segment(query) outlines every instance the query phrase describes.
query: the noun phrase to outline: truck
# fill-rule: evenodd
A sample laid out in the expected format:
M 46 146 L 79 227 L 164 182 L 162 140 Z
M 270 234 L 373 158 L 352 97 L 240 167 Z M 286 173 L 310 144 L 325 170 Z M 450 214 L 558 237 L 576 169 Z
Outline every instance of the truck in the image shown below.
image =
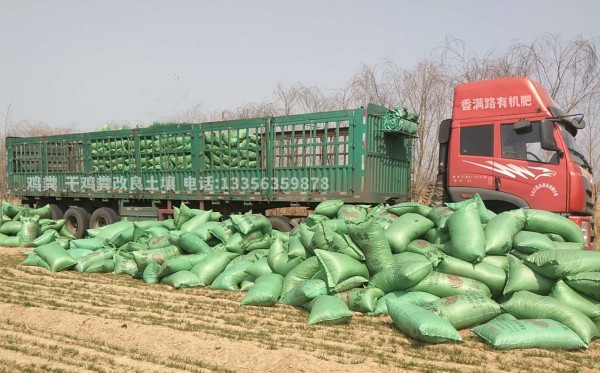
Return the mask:
M 225 215 L 250 211 L 262 213 L 283 207 L 304 206 L 310 208 L 327 199 L 343 199 L 346 203 L 369 204 L 409 201 L 411 196 L 412 145 L 415 135 L 410 131 L 385 125 L 390 109 L 371 104 L 357 109 L 216 122 L 164 124 L 141 128 L 28 138 L 6 138 L 9 193 L 29 205 L 51 205 L 54 219 L 62 216 L 77 237 L 83 236 L 87 228 L 110 224 L 124 217 L 131 219 L 161 219 L 172 214 L 177 203 L 220 212 Z M 595 196 L 591 167 L 577 147 L 575 136 L 585 125 L 582 114 L 570 115 L 562 111 L 538 83 L 522 76 L 458 84 L 455 88 L 451 119 L 442 121 L 438 130 L 439 170 L 435 185 L 438 203 L 463 201 L 478 194 L 492 211 L 500 212 L 516 208 L 542 209 L 562 214 L 580 225 L 589 248 L 592 237 L 592 218 Z M 286 231 L 292 228 L 290 217 L 275 214 L 269 218 L 276 229 Z
M 478 193 L 491 211 L 500 212 L 518 208 L 529 208 L 551 211 L 565 216 L 579 225 L 583 231 L 586 247 L 590 247 L 593 236 L 593 214 L 595 203 L 595 186 L 592 175 L 592 168 L 578 147 L 575 138 L 579 130 L 586 128 L 582 114 L 568 114 L 562 111 L 540 84 L 525 77 L 510 77 L 459 84 L 455 87 L 451 119 L 442 121 L 438 131 L 439 153 L 439 170 L 436 182 L 437 201 L 461 201 Z
M 283 207 L 298 206 L 315 207 L 319 202 L 331 199 L 341 199 L 348 203 L 369 204 L 410 199 L 412 140 L 415 136 L 401 130 L 386 129 L 384 119 L 388 109 L 372 104 L 364 108 L 316 113 L 202 123 L 169 123 L 140 128 L 24 138 L 11 137 L 6 139 L 8 185 L 10 194 L 28 205 L 50 205 L 53 218 L 63 218 L 76 237 L 82 237 L 87 229 L 110 224 L 124 217 L 131 219 L 161 219 L 172 214 L 177 204 L 185 203 L 191 207 L 216 211 L 226 215 L 250 211 L 263 213 Z M 269 218 L 275 228 L 287 232 L 293 227 L 290 217 L 274 214 Z

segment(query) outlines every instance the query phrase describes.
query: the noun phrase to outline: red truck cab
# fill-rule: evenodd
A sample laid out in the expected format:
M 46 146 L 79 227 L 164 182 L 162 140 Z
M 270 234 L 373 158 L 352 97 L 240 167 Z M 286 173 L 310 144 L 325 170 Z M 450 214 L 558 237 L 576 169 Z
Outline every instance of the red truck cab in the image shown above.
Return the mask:
M 455 88 L 452 115 L 452 119 L 443 121 L 439 130 L 440 154 L 440 173 L 437 180 L 443 184 L 445 201 L 463 201 L 478 192 L 489 209 L 496 212 L 519 208 L 529 208 L 547 210 L 565 215 L 579 224 L 589 240 L 591 236 L 591 227 L 595 196 L 591 167 L 577 147 L 575 139 L 577 132 L 585 126 L 582 115 L 568 115 L 562 111 L 540 84 L 527 78 L 511 77 L 459 84 Z

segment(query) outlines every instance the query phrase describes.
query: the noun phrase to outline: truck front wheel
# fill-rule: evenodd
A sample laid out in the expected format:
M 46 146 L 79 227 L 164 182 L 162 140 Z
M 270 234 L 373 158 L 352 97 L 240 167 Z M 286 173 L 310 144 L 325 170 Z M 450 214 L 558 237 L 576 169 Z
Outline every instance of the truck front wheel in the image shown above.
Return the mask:
M 64 214 L 65 224 L 67 228 L 71 231 L 76 238 L 80 239 L 84 237 L 89 226 L 90 222 L 90 216 L 88 212 L 84 209 L 80 207 L 70 207 Z
M 98 228 L 115 223 L 115 222 L 119 221 L 119 216 L 114 209 L 107 207 L 100 207 L 93 212 L 91 216 L 90 225 L 91 228 Z

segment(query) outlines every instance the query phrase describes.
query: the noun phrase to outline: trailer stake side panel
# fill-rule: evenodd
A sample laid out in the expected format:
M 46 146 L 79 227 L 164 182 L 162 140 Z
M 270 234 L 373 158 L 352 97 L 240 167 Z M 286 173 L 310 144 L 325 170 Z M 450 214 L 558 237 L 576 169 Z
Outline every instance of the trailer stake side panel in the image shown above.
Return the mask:
M 379 203 L 391 198 L 409 199 L 411 139 L 400 134 L 383 132 L 383 117 L 388 110 L 373 104 L 366 108 L 328 112 L 194 124 L 159 124 L 144 128 L 28 138 L 7 138 L 9 192 L 14 196 L 49 201 L 61 198 L 75 199 L 98 199 L 112 201 L 113 205 L 124 205 L 124 201 L 147 201 L 149 206 L 154 206 L 156 201 L 177 200 L 219 202 L 311 203 L 329 199 L 341 199 L 357 203 Z

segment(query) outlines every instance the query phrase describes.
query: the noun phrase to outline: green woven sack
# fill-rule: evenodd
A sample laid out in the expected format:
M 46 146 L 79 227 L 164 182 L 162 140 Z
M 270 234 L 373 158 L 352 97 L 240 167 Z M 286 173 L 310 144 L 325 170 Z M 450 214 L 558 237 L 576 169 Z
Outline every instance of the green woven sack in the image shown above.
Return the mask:
M 320 215 L 320 214 L 315 213 L 310 215 L 306 218 L 304 223 L 309 227 L 313 228 L 312 227 L 320 223 L 331 220 L 330 219 L 330 218 L 324 215 Z
M 536 252 L 546 250 L 550 250 L 554 249 L 553 242 L 551 239 L 544 234 L 535 232 L 521 231 L 515 235 L 512 248 L 526 254 L 532 254 Z
M 67 252 L 71 257 L 72 258 L 76 260 L 84 257 L 94 252 L 92 250 L 80 249 L 68 249 Z
M 436 268 L 444 258 L 444 254 L 434 245 L 424 240 L 418 239 L 409 243 L 406 248 L 406 252 L 414 253 L 422 255 L 431 263 L 434 268 Z
M 574 222 L 560 215 L 548 211 L 531 209 L 524 210 L 526 219 L 524 230 L 542 233 L 551 233 L 560 235 L 565 238 L 568 242 L 584 243 L 583 234 L 581 228 Z
M 2 202 L 2 215 L 6 215 L 12 219 L 13 219 L 22 211 L 24 207 L 22 206 L 17 206 L 12 204 L 8 202 Z
M 23 216 L 21 219 L 22 225 L 20 230 L 17 235 L 19 239 L 19 243 L 21 247 L 31 247 L 38 236 L 40 232 L 38 223 L 39 217 L 37 216 L 33 216 L 29 217 Z
M 238 231 L 244 234 L 248 234 L 255 231 L 260 231 L 264 234 L 269 234 L 272 230 L 272 226 L 270 221 L 264 216 L 260 214 L 250 214 L 246 214 L 238 215 L 232 215 L 230 219 Z
M 357 224 L 361 223 L 365 221 L 367 216 L 367 210 L 365 207 L 357 205 L 344 205 L 338 210 L 337 218 L 349 224 Z
M 416 285 L 426 277 L 432 270 L 431 264 L 427 261 L 413 261 L 411 262 L 398 263 L 374 275 L 369 282 L 369 287 L 375 287 L 380 289 L 387 293 L 399 290 L 403 290 Z
M 175 233 L 171 232 L 168 237 L 170 243 L 171 243 L 179 248 L 184 252 L 190 254 L 194 254 L 209 253 L 211 250 L 210 246 L 203 240 L 194 234 L 189 232 L 183 232 Z
M 466 294 L 446 297 L 432 302 L 424 306 L 424 308 L 442 317 L 450 322 L 454 328 L 459 329 L 470 327 L 484 323 L 494 318 L 502 313 L 501 307 L 493 300 L 489 298 L 486 294 L 480 293 L 468 293 Z
M 594 251 L 570 250 L 547 250 L 535 253 L 525 258 L 524 263 L 538 273 L 550 278 L 557 279 L 584 272 L 600 272 L 600 252 Z
M 222 273 L 230 262 L 240 254 L 223 251 L 214 251 L 206 255 L 204 259 L 194 266 L 190 271 L 196 275 L 201 281 L 202 285 L 208 286 Z
M 479 281 L 460 276 L 445 274 L 434 271 L 427 275 L 424 279 L 414 286 L 408 289 L 411 291 L 421 291 L 433 294 L 439 297 L 446 297 L 454 295 L 459 295 L 474 292 L 485 293 L 489 298 L 491 295 L 491 291 L 487 286 Z
M 99 238 L 88 238 L 86 239 L 79 239 L 71 240 L 70 243 L 71 247 L 74 248 L 93 250 L 97 250 L 102 248 L 105 246 L 105 242 L 103 239 Z
M 551 292 L 549 296 L 565 304 L 572 306 L 580 311 L 593 320 L 600 318 L 600 301 L 594 299 L 581 294 L 569 286 L 564 281 L 559 280 Z
M 203 285 L 202 281 L 193 273 L 189 271 L 181 271 L 176 273 L 172 274 L 161 279 L 161 283 L 163 283 L 171 285 L 175 288 L 188 287 L 194 287 Z
M 485 253 L 488 255 L 502 255 L 507 253 L 513 248 L 513 239 L 517 233 L 521 231 L 525 224 L 525 216 L 522 210 L 515 210 L 501 213 L 492 218 L 487 224 L 484 230 L 486 243 L 485 248 Z
M 446 226 L 448 218 L 454 214 L 453 210 L 447 207 L 438 207 L 432 209 L 426 216 L 429 220 L 433 221 L 437 228 L 443 231 L 447 231 L 447 226 Z
M 268 257 L 262 257 L 255 262 L 246 269 L 246 273 L 256 278 L 260 277 L 267 274 L 274 273 L 270 266 L 268 261 Z
M 116 246 L 117 247 L 122 245 L 132 240 L 133 239 L 134 227 L 133 222 L 127 221 L 121 221 L 103 227 L 100 231 L 95 237 L 105 240 L 107 244 Z
M 567 276 L 565 281 L 569 286 L 582 293 L 600 302 L 600 272 L 583 272 L 575 275 Z
M 378 300 L 386 294 L 380 289 L 372 287 L 373 288 L 368 288 L 354 289 L 349 292 L 347 296 L 348 300 L 348 305 L 351 310 L 364 313 L 370 313 L 375 311 L 377 304 Z
M 489 322 L 506 321 L 510 321 L 517 320 L 517 318 L 509 313 L 504 312 L 490 320 Z
M 237 291 L 241 290 L 241 285 L 244 280 L 248 277 L 246 270 L 253 262 L 240 260 L 235 263 L 232 261 L 221 274 L 219 274 L 211 284 L 211 288 L 217 290 Z
M 506 294 L 511 294 L 518 291 L 526 290 L 541 295 L 548 295 L 554 285 L 555 281 L 538 273 L 537 273 L 522 263 L 519 259 L 512 255 L 508 255 L 509 264 L 507 280 L 503 293 Z
M 600 335 L 599 331 L 592 321 L 584 314 L 573 306 L 565 304 L 557 300 L 550 297 L 537 295 L 527 291 L 519 291 L 512 296 L 510 300 L 501 305 L 504 310 L 509 313 L 520 319 L 552 319 L 561 322 L 572 330 L 587 344 L 595 337 Z
M 426 232 L 424 236 L 423 235 L 423 239 L 430 243 L 438 245 L 448 241 L 450 240 L 450 237 L 448 232 L 441 230 L 437 228 L 433 228 Z
M 455 211 L 457 211 L 465 207 L 470 204 L 475 203 L 479 214 L 481 223 L 486 224 L 496 215 L 492 211 L 488 210 L 485 205 L 479 194 L 475 194 L 473 197 L 464 201 L 453 203 L 446 203 L 447 207 Z
M 326 273 L 328 289 L 331 293 L 335 293 L 359 287 L 369 281 L 369 272 L 366 265 L 346 255 L 322 250 L 315 250 L 315 254 Z
M 194 266 L 202 261 L 208 254 L 204 254 L 181 255 L 173 256 L 166 259 L 164 261 L 160 267 L 158 273 L 158 278 L 164 277 L 180 271 L 190 271 Z
M 289 245 L 284 244 L 278 237 L 269 248 L 269 253 L 267 259 L 268 264 L 274 273 L 281 274 L 279 275 L 285 276 L 293 269 L 304 260 L 300 257 L 289 258 L 288 249 Z
M 229 219 L 221 222 L 220 221 L 219 225 L 214 227 L 209 230 L 212 235 L 223 243 L 225 243 L 232 237 L 235 232 L 235 228 L 232 221 Z
M 428 261 L 426 257 L 420 254 L 409 252 L 404 252 L 397 254 L 393 254 L 394 260 L 396 265 L 397 264 L 412 261 Z
M 576 333 L 560 322 L 550 319 L 528 319 L 524 320 L 493 321 L 470 329 L 488 344 L 495 348 L 502 349 L 515 349 L 536 348 L 570 350 L 586 348 L 587 346 Z
M 365 259 L 364 255 L 358 246 L 354 243 L 350 237 L 342 233 L 338 233 L 333 227 L 319 223 L 311 228 L 314 232 L 311 241 L 311 247 L 315 250 L 323 250 L 337 252 L 344 254 L 358 260 L 364 261 Z
M 450 234 L 453 251 L 453 256 L 471 263 L 480 263 L 485 256 L 485 248 L 486 242 L 484 230 L 481 224 L 477 209 L 476 204 L 470 204 L 449 217 L 447 223 Z
M 324 280 L 317 279 L 310 279 L 297 284 L 290 292 L 281 295 L 280 302 L 286 304 L 294 306 L 300 306 L 319 296 L 328 294 L 327 286 Z
M 389 243 L 393 253 L 400 253 L 406 250 L 406 248 L 410 242 L 424 235 L 426 232 L 434 227 L 434 223 L 432 221 L 421 215 L 412 213 L 407 213 L 398 217 L 385 231 L 385 236 Z
M 191 217 L 191 218 L 180 225 L 177 225 L 179 230 L 186 232 L 193 232 L 204 224 L 210 220 L 212 210 L 207 211 L 203 211 L 197 215 Z M 183 216 L 183 212 L 180 218 L 180 222 Z M 186 205 L 181 205 L 184 206 Z
M 385 230 L 394 222 L 394 220 L 398 218 L 398 216 L 390 212 L 386 211 L 382 211 L 373 215 L 372 219 L 376 222 Z
M 395 264 L 390 246 L 383 230 L 379 224 L 372 219 L 370 219 L 362 223 L 349 225 L 350 232 L 349 233 L 353 241 L 358 245 L 365 257 L 365 263 L 371 276 Z
M 413 213 L 421 215 L 426 217 L 434 210 L 430 207 L 419 203 L 413 202 L 401 202 L 403 203 L 396 204 L 388 207 L 387 210 L 397 216 L 403 215 L 407 213 Z
M 159 282 L 159 276 L 158 276 L 161 266 L 161 265 L 156 262 L 150 262 L 146 267 L 143 272 L 143 273 L 142 277 L 144 282 L 148 284 L 155 284 Z
M 140 274 L 136 261 L 133 258 L 132 254 L 128 253 L 121 252 L 113 254 L 114 263 L 114 267 L 113 274 L 117 275 L 122 274 L 128 274 L 134 276 L 136 276 Z
M 501 268 L 485 263 L 473 264 L 447 255 L 439 265 L 436 270 L 443 273 L 462 276 L 479 281 L 486 285 L 496 295 L 501 295 L 504 289 L 507 277 L 506 272 Z
M 283 276 L 273 273 L 263 275 L 257 278 L 254 285 L 247 293 L 242 300 L 241 305 L 244 306 L 248 305 L 261 306 L 274 306 L 279 298 L 281 294 L 283 280 Z
M 167 259 L 174 256 L 181 255 L 180 249 L 175 246 L 170 246 L 163 248 L 144 251 L 136 251 L 132 253 L 134 259 L 141 274 L 144 270 L 147 264 L 153 261 L 162 264 Z
M 445 319 L 432 312 L 425 309 L 419 306 L 399 300 L 387 300 L 387 309 L 394 323 L 400 330 L 404 334 L 416 340 L 431 343 L 460 342 L 462 338 L 455 328 Z
M 298 265 L 291 270 L 285 277 L 283 282 L 282 291 L 282 298 L 284 298 L 288 292 L 292 291 L 297 285 L 305 281 L 310 279 L 321 270 L 321 265 L 317 257 L 313 256 L 308 258 Z
M 388 314 L 387 304 L 387 300 L 392 300 L 396 299 L 419 306 L 423 306 L 435 300 L 439 299 L 439 297 L 429 293 L 417 291 L 411 291 L 411 292 L 401 290 L 388 293 L 383 296 L 378 300 L 374 311 L 367 314 L 369 315 L 376 316 L 377 315 Z
M 345 302 L 337 297 L 328 295 L 322 295 L 317 297 L 312 305 L 311 311 L 308 320 L 308 324 L 340 324 L 349 323 L 354 313 L 349 309 Z
M 509 262 L 508 257 L 505 255 L 488 255 L 483 259 L 482 263 L 488 264 L 506 270 L 504 271 L 508 270 Z
M 44 268 L 50 270 L 50 266 L 39 255 L 32 251 L 20 265 L 23 266 L 36 266 Z
M 49 244 L 37 247 L 33 251 L 43 259 L 49 266 L 52 272 L 56 272 L 68 269 L 76 265 L 77 263 L 59 243 L 55 242 Z
M 20 231 L 22 226 L 22 222 L 20 221 L 10 221 L 3 223 L 0 227 L 0 234 L 11 235 L 15 235 Z
M 90 251 L 88 255 L 81 257 L 76 259 L 77 263 L 74 269 L 79 272 L 87 272 L 88 268 L 95 267 L 100 263 L 108 259 L 112 259 L 114 255 L 115 249 L 110 248 L 107 248 L 94 251 Z M 77 250 L 85 250 L 83 249 L 71 249 L 68 251 Z
M 34 247 L 38 247 L 53 242 L 58 238 L 60 237 L 59 233 L 56 230 L 50 229 L 48 230 L 47 230 L 38 237 L 32 242 L 32 246 Z

